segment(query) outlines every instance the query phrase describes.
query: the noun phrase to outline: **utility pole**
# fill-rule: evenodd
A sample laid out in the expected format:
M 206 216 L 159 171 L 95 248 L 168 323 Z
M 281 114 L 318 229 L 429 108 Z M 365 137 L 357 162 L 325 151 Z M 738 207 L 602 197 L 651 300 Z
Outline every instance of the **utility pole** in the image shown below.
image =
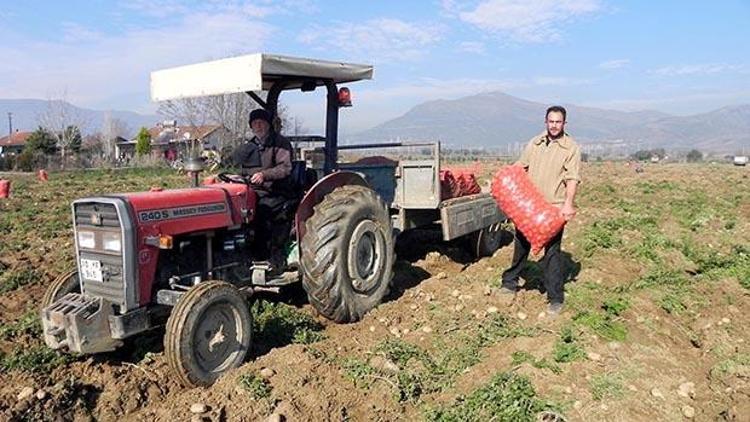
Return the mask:
M 11 139 L 12 133 L 12 112 L 8 112 L 7 115 L 8 113 L 9 131 L 9 136 L 8 141 L 12 140 Z

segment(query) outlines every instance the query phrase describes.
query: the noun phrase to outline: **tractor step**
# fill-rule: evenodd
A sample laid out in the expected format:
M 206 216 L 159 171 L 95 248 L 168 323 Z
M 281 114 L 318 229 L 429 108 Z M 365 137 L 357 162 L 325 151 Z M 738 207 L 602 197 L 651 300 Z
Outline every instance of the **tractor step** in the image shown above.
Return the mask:
M 280 274 L 272 276 L 268 276 L 272 267 L 270 263 L 266 261 L 255 261 L 251 267 L 252 275 L 252 284 L 255 286 L 282 286 L 299 282 L 300 280 L 300 274 L 297 270 L 290 271 L 286 271 Z

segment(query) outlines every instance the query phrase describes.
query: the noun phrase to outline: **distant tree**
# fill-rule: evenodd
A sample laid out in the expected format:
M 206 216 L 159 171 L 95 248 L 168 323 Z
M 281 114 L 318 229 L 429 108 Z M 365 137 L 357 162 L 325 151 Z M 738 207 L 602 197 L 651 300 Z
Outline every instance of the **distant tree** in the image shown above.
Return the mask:
M 149 133 L 147 128 L 143 127 L 142 126 L 136 137 L 136 142 L 135 151 L 138 156 L 147 155 L 151 153 L 151 137 Z
M 112 117 L 111 112 L 107 112 L 104 117 L 100 139 L 102 144 L 102 153 L 107 160 L 111 161 L 115 160 L 116 145 L 117 137 L 126 137 L 129 131 L 126 123 L 119 119 Z
M 639 150 L 634 153 L 633 153 L 631 157 L 636 160 L 641 161 L 650 159 L 650 158 L 652 154 L 650 150 Z
M 44 167 L 47 162 L 47 156 L 56 154 L 57 150 L 57 143 L 56 139 L 50 132 L 40 127 L 30 135 L 25 144 L 22 153 L 16 157 L 14 165 L 16 169 L 24 171 L 31 171 L 37 168 Z
M 692 149 L 692 150 L 688 152 L 686 158 L 688 162 L 699 162 L 703 160 L 703 155 L 700 151 L 696 149 Z
M 78 152 L 80 151 L 82 143 L 82 137 L 80 129 L 76 125 L 71 125 L 65 128 L 65 134 L 60 138 L 66 139 L 69 151 Z
M 85 126 L 85 119 L 80 109 L 73 106 L 66 101 L 66 92 L 63 92 L 58 99 L 51 99 L 47 101 L 47 108 L 39 117 L 40 126 L 44 128 L 55 137 L 62 159 L 62 167 L 65 167 L 66 159 L 66 155 L 77 140 L 80 149 L 80 128 Z M 70 129 L 73 127 L 77 128 L 77 130 Z
M 56 139 L 49 131 L 42 127 L 39 127 L 30 135 L 25 144 L 23 151 L 32 153 L 39 152 L 50 155 L 57 153 Z

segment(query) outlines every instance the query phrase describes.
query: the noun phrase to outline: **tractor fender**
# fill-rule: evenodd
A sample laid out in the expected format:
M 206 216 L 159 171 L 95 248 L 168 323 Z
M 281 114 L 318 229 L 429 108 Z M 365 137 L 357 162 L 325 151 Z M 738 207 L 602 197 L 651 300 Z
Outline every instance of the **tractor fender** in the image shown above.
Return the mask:
M 305 223 L 310 216 L 312 216 L 314 206 L 322 201 L 324 197 L 338 187 L 346 185 L 359 185 L 369 187 L 363 176 L 358 173 L 349 171 L 339 171 L 330 174 L 319 180 L 305 195 L 298 207 L 295 216 L 295 227 L 297 235 L 297 248 L 301 243 L 301 241 L 305 234 Z

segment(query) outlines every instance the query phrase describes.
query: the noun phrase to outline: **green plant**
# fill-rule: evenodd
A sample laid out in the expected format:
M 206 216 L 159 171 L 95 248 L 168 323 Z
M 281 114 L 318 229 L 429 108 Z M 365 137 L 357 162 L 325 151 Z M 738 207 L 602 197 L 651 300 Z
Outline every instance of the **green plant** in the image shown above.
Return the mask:
M 135 151 L 138 156 L 149 155 L 151 152 L 151 137 L 148 131 L 144 126 L 139 131 L 136 137 L 136 142 Z
M 553 353 L 553 358 L 555 362 L 564 363 L 575 361 L 585 357 L 585 352 L 582 347 L 579 346 L 577 342 L 576 337 L 571 327 L 564 327 L 561 331 L 560 337 L 554 346 Z
M 241 387 L 250 394 L 253 398 L 257 400 L 270 397 L 272 390 L 272 388 L 268 382 L 253 373 L 242 374 L 238 379 L 238 382 Z
M 366 363 L 354 358 L 348 358 L 342 362 L 342 367 L 345 377 L 355 384 L 355 386 L 362 388 L 368 388 L 372 383 L 373 379 L 372 377 L 376 370 L 373 367 Z
M 619 374 L 611 373 L 605 373 L 603 374 L 595 375 L 590 382 L 590 390 L 594 399 L 598 401 L 607 398 L 611 398 L 615 399 L 623 397 L 623 382 L 622 378 Z
M 2 274 L 6 277 L 0 277 L 0 294 L 8 292 L 33 283 L 39 281 L 40 277 L 34 269 L 25 269 L 20 271 Z
M 321 333 L 323 326 L 310 315 L 300 311 L 287 304 L 262 301 L 252 308 L 252 313 L 254 324 L 254 336 L 256 341 L 270 347 L 277 347 L 292 343 L 309 344 L 322 340 L 326 337 Z
M 680 314 L 687 310 L 687 307 L 679 293 L 674 291 L 670 291 L 663 295 L 659 302 L 660 307 L 667 312 L 671 314 Z
M 514 373 L 503 372 L 494 376 L 488 384 L 476 390 L 466 397 L 459 397 L 455 403 L 439 408 L 427 410 L 425 417 L 428 421 L 443 422 L 474 421 L 533 421 L 539 412 L 547 410 L 556 410 L 556 406 L 538 398 L 533 387 L 528 379 Z
M 556 374 L 560 374 L 562 370 L 558 365 L 548 362 L 545 358 L 537 359 L 531 354 L 527 352 L 521 351 L 516 351 L 511 354 L 512 360 L 511 364 L 515 366 L 528 362 L 534 367 L 538 369 L 548 369 Z
M 4 340 L 14 338 L 24 334 L 30 335 L 35 337 L 41 335 L 42 329 L 39 317 L 37 311 L 33 310 L 28 310 L 17 322 L 7 325 L 0 326 L 0 340 Z
M 618 296 L 605 299 L 602 305 L 602 309 L 606 312 L 605 313 L 613 317 L 622 315 L 622 313 L 628 309 L 630 305 L 629 299 L 624 296 Z
M 43 345 L 29 347 L 18 347 L 10 354 L 4 356 L 0 362 L 0 368 L 6 371 L 15 370 L 19 370 L 33 372 L 46 373 L 58 366 L 74 361 L 75 357 L 71 355 L 59 353 Z
M 589 328 L 595 333 L 604 339 L 618 341 L 624 341 L 627 336 L 627 330 L 624 325 L 616 321 L 609 315 L 603 315 L 599 313 L 588 311 L 580 311 L 572 318 L 575 323 Z

